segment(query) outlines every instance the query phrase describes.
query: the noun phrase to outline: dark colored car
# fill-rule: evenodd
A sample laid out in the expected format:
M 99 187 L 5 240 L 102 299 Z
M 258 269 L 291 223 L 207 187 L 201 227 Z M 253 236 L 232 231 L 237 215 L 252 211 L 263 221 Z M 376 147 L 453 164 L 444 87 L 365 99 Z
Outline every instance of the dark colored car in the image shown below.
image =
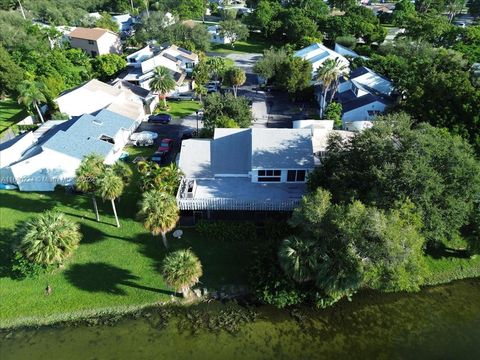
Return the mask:
M 167 124 L 172 120 L 172 116 L 168 114 L 158 114 L 154 115 L 150 115 L 148 119 L 148 122 L 151 123 L 156 123 Z
M 151 157 L 151 161 L 155 162 L 159 164 L 163 164 L 166 162 L 167 154 L 168 153 L 163 153 L 155 152 Z
M 190 129 L 186 129 L 188 130 L 184 130 L 181 137 L 181 140 L 190 139 L 194 137 L 196 137 L 197 133 L 196 130 Z

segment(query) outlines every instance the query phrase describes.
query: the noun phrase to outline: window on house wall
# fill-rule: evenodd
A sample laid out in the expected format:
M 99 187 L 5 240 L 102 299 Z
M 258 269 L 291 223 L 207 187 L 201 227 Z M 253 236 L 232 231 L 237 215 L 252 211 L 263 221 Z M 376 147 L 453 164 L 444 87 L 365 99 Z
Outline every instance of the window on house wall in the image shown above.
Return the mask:
M 93 45 L 96 43 L 92 40 L 88 40 L 88 44 Z
M 287 175 L 287 182 L 304 182 L 306 178 L 306 170 L 288 170 Z
M 97 56 L 97 52 L 95 51 L 91 51 L 91 55 L 93 56 Z
M 377 110 L 368 110 L 367 112 L 370 117 L 373 117 L 378 115 L 381 114 L 381 111 Z
M 271 169 L 273 170 L 259 170 L 258 173 L 258 181 L 261 182 L 280 182 L 281 180 L 281 170 L 275 170 Z

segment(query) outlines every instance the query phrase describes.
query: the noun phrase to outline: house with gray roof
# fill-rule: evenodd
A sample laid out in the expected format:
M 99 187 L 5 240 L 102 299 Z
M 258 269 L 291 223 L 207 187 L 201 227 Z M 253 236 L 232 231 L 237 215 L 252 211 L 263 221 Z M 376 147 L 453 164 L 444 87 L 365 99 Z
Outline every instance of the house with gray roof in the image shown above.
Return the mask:
M 342 105 L 342 120 L 345 128 L 351 128 L 350 124 L 353 122 L 362 122 L 371 120 L 376 116 L 385 112 L 393 103 L 395 98 L 393 85 L 391 81 L 373 71 L 366 67 L 362 66 L 352 71 L 348 79 L 341 79 L 334 100 Z
M 306 189 L 307 174 L 314 169 L 315 163 L 311 129 L 274 129 L 270 128 L 226 129 L 215 129 L 213 139 L 195 139 L 183 140 L 178 165 L 184 175 L 177 194 L 177 202 L 181 210 L 203 211 L 207 210 L 282 211 L 291 211 L 298 204 Z
M 8 173 L 9 183 L 17 185 L 21 191 L 53 191 L 56 185 L 73 186 L 76 170 L 85 156 L 94 153 L 103 156 L 106 164 L 113 164 L 120 156 L 124 147 L 128 141 L 130 134 L 134 132 L 139 123 L 135 120 L 113 112 L 109 110 L 104 109 L 95 114 L 85 114 L 77 118 L 61 122 L 47 131 L 32 146 L 22 148 L 22 153 L 7 166 L 2 169 L 5 177 Z

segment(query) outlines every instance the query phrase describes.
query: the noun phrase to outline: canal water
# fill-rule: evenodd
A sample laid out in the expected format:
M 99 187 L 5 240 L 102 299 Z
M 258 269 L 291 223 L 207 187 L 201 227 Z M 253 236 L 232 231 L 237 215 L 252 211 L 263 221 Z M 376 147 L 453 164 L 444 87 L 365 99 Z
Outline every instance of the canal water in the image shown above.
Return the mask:
M 110 325 L 63 327 L 49 327 L 0 333 L 0 360 L 21 359 L 83 359 L 210 359 L 446 359 L 480 359 L 480 279 L 459 281 L 448 285 L 427 288 L 416 294 L 380 294 L 368 292 L 356 295 L 352 302 L 345 301 L 328 310 L 316 310 L 301 308 L 293 310 L 279 310 L 264 306 L 256 308 L 257 315 L 255 320 L 242 324 L 237 332 L 217 331 L 185 326 L 186 321 L 195 322 L 184 315 L 172 315 L 167 322 L 164 314 L 154 311 L 136 318 L 126 318 Z M 221 311 L 228 305 L 214 303 L 193 307 L 189 311 L 208 311 L 213 313 Z

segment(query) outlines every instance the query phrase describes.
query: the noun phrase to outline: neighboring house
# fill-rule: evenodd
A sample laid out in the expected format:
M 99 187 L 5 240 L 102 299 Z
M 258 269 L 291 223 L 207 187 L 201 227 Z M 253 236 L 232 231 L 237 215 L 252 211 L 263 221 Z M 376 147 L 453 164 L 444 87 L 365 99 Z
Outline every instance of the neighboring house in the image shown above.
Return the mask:
M 116 15 L 112 16 L 112 19 L 117 23 L 119 27 L 119 31 L 122 33 L 128 33 L 132 31 L 133 27 L 136 22 L 134 17 L 133 17 L 129 14 L 122 14 L 120 15 Z
M 207 28 L 207 29 L 211 36 L 211 42 L 217 44 L 229 44 L 233 41 L 232 40 L 229 36 L 225 37 L 221 35 L 221 27 L 218 25 L 212 25 Z
M 95 28 L 88 28 L 78 27 L 67 35 L 69 36 L 71 47 L 82 49 L 89 55 L 94 56 L 113 53 L 118 54 L 122 54 L 122 48 L 120 38 L 117 34 L 107 29 Z
M 191 80 L 187 78 L 199 61 L 198 55 L 187 50 L 173 45 L 166 47 L 162 47 L 153 45 L 149 45 L 127 56 L 127 70 L 120 74 L 119 78 L 146 89 L 150 90 L 150 82 L 154 75 L 154 69 L 159 66 L 163 66 L 170 70 L 176 83 L 176 89 L 171 93 L 183 93 L 193 90 L 193 84 Z
M 155 100 L 153 94 L 147 91 L 145 92 L 139 90 L 138 87 L 127 87 L 125 84 L 116 82 L 115 85 L 110 85 L 94 79 L 78 87 L 63 92 L 55 101 L 58 105 L 60 112 L 68 114 L 71 117 L 79 116 L 86 113 L 91 114 L 103 109 L 107 109 L 140 122 L 144 120 L 147 114 L 151 113 L 152 109 L 152 104 Z
M 343 56 L 347 56 L 352 58 L 356 58 L 360 56 L 356 52 L 349 48 L 344 46 L 337 43 L 335 43 L 335 52 Z M 364 58 L 366 57 L 361 57 Z
M 294 53 L 294 56 L 300 57 L 305 60 L 311 63 L 312 67 L 312 78 L 314 78 L 318 70 L 323 64 L 326 60 L 330 59 L 334 60 L 337 59 L 348 69 L 349 69 L 350 62 L 342 55 L 334 51 L 319 43 L 316 43 L 309 46 Z M 348 70 L 345 72 L 348 73 Z
M 136 121 L 108 110 L 102 110 L 95 115 L 86 114 L 76 119 L 65 121 L 60 121 L 37 139 L 35 144 L 31 143 L 32 133 L 22 135 L 10 148 L 16 151 L 17 158 L 9 157 L 5 165 L 2 161 L 0 172 L 5 177 L 9 179 L 9 183 L 17 185 L 21 191 L 53 191 L 56 185 L 70 186 L 74 184 L 75 172 L 83 158 L 87 155 L 94 153 L 105 157 L 105 164 L 113 164 L 120 156 L 124 147 L 128 141 L 130 134 L 134 132 L 138 125 Z
M 184 175 L 177 194 L 177 200 L 180 210 L 203 211 L 217 210 L 274 211 L 291 211 L 299 202 L 306 189 L 307 174 L 314 169 L 315 163 L 311 129 L 272 129 L 266 128 L 230 129 L 216 128 L 213 139 L 195 139 L 183 140 L 178 165 Z
M 344 123 L 349 122 L 370 120 L 376 116 L 385 112 L 388 107 L 393 104 L 393 85 L 389 80 L 367 68 L 362 66 L 351 72 L 349 79 L 342 79 L 339 85 L 335 96 L 335 100 L 342 105 L 342 119 Z

